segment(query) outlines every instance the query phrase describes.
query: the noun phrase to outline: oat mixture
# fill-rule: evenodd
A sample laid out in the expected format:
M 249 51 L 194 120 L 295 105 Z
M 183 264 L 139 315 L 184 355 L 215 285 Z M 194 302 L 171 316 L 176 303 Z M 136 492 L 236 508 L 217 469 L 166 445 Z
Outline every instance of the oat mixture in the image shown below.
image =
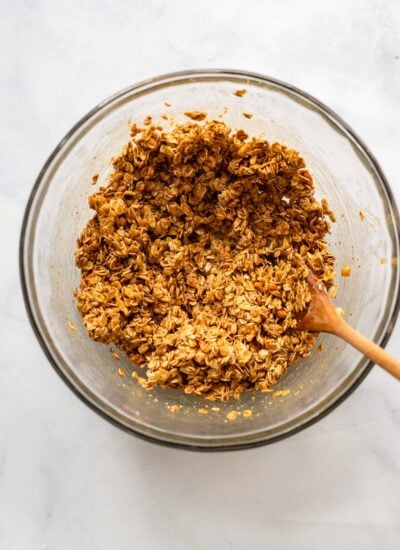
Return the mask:
M 249 138 L 243 130 L 234 132 L 223 122 L 209 121 L 201 124 L 190 122 L 168 131 L 152 124 L 144 128 L 132 127 L 132 139 L 113 162 L 113 172 L 107 185 L 91 196 L 89 202 L 96 215 L 87 223 L 78 241 L 75 260 L 81 272 L 80 288 L 76 292 L 78 308 L 90 337 L 97 341 L 112 344 L 125 352 L 130 360 L 143 368 L 143 377 L 134 372 L 133 376 L 145 387 L 170 386 L 211 399 L 226 400 L 231 397 L 239 398 L 243 390 L 268 390 L 297 358 L 310 355 L 316 335 L 296 330 L 296 315 L 305 309 L 311 297 L 306 278 L 309 267 L 330 288 L 333 284 L 333 257 L 323 239 L 330 228 L 326 216 L 333 218 L 326 202 L 316 202 L 312 178 L 298 153 L 278 143 L 271 143 L 260 138 Z

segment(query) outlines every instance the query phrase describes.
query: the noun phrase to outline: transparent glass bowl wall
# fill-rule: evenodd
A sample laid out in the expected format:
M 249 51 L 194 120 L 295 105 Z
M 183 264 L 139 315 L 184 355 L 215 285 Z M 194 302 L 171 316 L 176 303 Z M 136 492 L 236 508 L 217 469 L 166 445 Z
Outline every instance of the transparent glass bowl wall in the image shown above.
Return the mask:
M 206 111 L 209 117 L 224 121 L 233 128 L 242 128 L 252 135 L 264 135 L 269 141 L 278 141 L 301 152 L 314 179 L 318 197 L 326 197 L 337 217 L 328 241 L 337 259 L 339 291 L 336 301 L 353 326 L 378 343 L 384 342 L 392 328 L 398 308 L 398 266 L 392 259 L 398 257 L 397 212 L 383 176 L 367 150 L 338 117 L 317 101 L 296 89 L 262 76 L 231 71 L 204 71 L 168 75 L 140 84 L 118 94 L 97 107 L 73 128 L 50 157 L 37 180 L 27 208 L 21 241 L 21 275 L 26 302 L 35 331 L 53 365 L 74 390 L 98 411 L 117 423 L 137 433 L 160 441 L 202 448 L 236 448 L 274 440 L 297 430 L 322 416 L 350 392 L 368 371 L 369 364 L 358 352 L 332 336 L 322 335 L 323 350 L 293 365 L 275 389 L 290 389 L 288 396 L 276 398 L 270 393 L 246 393 L 240 402 L 216 403 L 218 409 L 204 415 L 198 414 L 198 408 L 213 404 L 179 391 L 156 389 L 149 392 L 139 387 L 129 375 L 133 367 L 122 355 L 120 362 L 113 358 L 108 347 L 94 342 L 87 336 L 76 310 L 73 291 L 79 283 L 79 274 L 74 262 L 76 240 L 89 217 L 88 196 L 107 181 L 110 160 L 129 139 L 129 121 L 140 124 L 147 115 L 167 126 L 163 113 L 175 122 L 188 121 L 183 112 L 194 110 Z M 240 413 L 247 408 L 253 412 L 251 417 L 238 416 L 235 421 L 227 420 L 227 413 L 234 410 Z M 352 266 L 352 276 L 346 280 L 339 276 L 342 265 Z M 173 404 L 182 405 L 180 412 L 171 412 L 167 407 Z M 247 93 L 241 98 L 233 94 L 239 88 L 246 88 Z M 116 372 L 121 366 L 129 374 L 121 379 Z M 101 175 L 96 185 L 91 185 L 94 173 Z M 69 321 L 76 323 L 77 332 L 70 330 Z M 251 120 L 244 117 L 244 112 L 253 114 Z

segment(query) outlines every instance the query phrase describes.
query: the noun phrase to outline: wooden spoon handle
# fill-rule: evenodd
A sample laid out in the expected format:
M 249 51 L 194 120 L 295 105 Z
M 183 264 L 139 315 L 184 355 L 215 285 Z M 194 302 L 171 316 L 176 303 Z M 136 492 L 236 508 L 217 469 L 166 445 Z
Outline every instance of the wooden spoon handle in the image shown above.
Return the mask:
M 347 323 L 341 318 L 332 332 L 346 341 L 374 362 L 382 367 L 398 379 L 400 379 L 400 361 L 396 359 L 386 352 L 379 346 L 365 337 Z

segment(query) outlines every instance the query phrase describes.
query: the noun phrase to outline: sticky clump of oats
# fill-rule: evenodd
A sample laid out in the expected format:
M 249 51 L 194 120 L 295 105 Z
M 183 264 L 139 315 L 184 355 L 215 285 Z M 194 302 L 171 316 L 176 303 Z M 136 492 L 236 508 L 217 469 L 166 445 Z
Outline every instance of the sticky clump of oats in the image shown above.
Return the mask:
M 113 170 L 106 185 L 90 196 L 89 203 L 95 214 L 87 223 L 77 243 L 76 262 L 82 276 L 76 298 L 78 309 L 90 337 L 125 352 L 129 360 L 143 369 L 143 377 L 134 371 L 131 376 L 146 388 L 160 386 L 176 388 L 212 400 L 238 399 L 244 390 L 269 391 L 296 359 L 310 354 L 315 342 L 315 334 L 296 330 L 298 313 L 306 308 L 312 298 L 306 277 L 311 269 L 328 289 L 333 285 L 333 258 L 324 239 L 329 230 L 328 218 L 334 219 L 326 202 L 315 200 L 313 180 L 299 154 L 281 144 L 249 136 L 243 130 L 233 131 L 224 122 L 206 121 L 202 126 L 193 121 L 166 130 L 147 121 L 144 129 L 132 124 L 131 139 L 113 161 Z

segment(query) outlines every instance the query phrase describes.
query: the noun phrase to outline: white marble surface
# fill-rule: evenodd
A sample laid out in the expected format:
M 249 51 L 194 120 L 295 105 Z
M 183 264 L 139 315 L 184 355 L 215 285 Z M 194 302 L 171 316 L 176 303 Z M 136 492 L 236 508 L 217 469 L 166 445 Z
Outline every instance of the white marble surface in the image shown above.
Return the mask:
M 95 104 L 115 91 L 151 76 L 178 69 L 219 66 L 255 70 L 295 84 L 326 102 L 356 129 L 377 156 L 400 200 L 400 3 L 395 0 L 349 1 L 252 1 L 184 0 L 135 2 L 2 0 L 0 24 L 0 167 L 0 248 L 2 257 L 0 279 L 0 548 L 5 550 L 36 549 L 205 549 L 347 549 L 398 548 L 400 533 L 400 384 L 376 368 L 353 396 L 321 422 L 295 436 L 271 446 L 229 454 L 199 454 L 151 445 L 116 429 L 84 406 L 53 372 L 34 337 L 22 303 L 17 270 L 17 250 L 21 217 L 31 186 L 46 157 L 68 129 Z M 400 356 L 400 324 L 387 349 Z

